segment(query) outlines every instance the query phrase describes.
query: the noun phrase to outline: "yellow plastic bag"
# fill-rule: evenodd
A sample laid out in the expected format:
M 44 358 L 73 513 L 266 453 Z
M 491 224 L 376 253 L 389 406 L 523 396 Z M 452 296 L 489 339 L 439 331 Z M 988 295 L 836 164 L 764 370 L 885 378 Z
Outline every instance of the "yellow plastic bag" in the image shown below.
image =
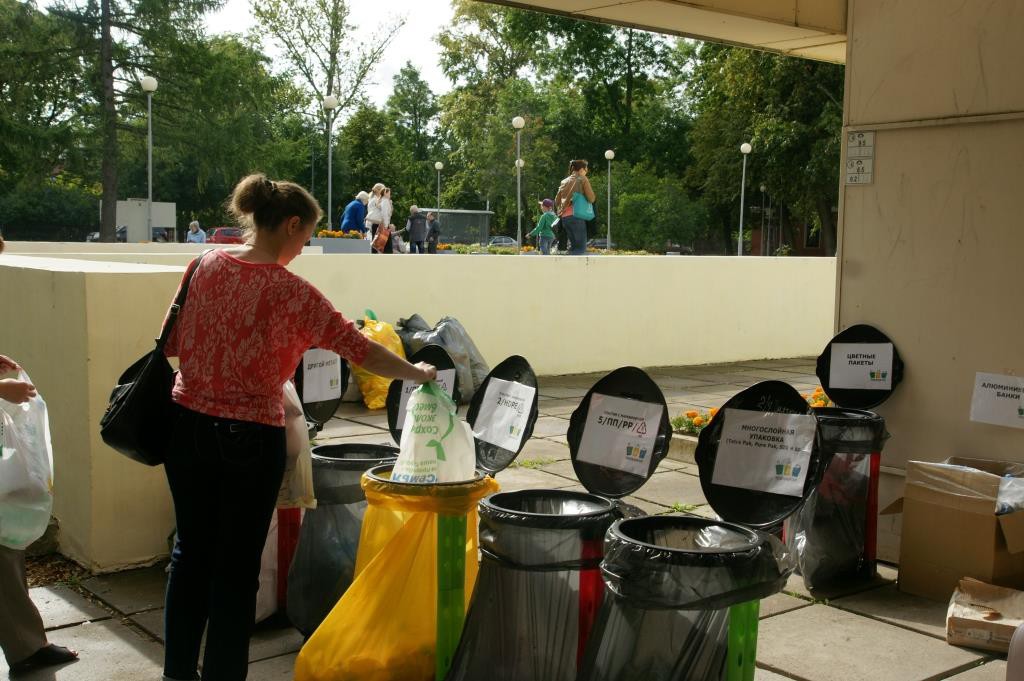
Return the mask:
M 389 387 L 392 379 L 381 377 L 366 370 L 359 366 L 352 365 L 351 369 L 361 392 L 366 406 L 370 409 L 384 408 Z M 401 340 L 390 324 L 377 320 L 372 310 L 366 310 L 362 334 L 369 339 L 377 342 L 401 357 L 406 358 Z
M 362 482 L 369 506 L 363 521 L 354 582 L 299 653 L 294 674 L 295 681 L 434 681 L 437 616 L 437 515 L 466 517 L 465 607 L 468 608 L 477 574 L 477 502 L 500 488 L 490 476 L 465 483 L 434 485 L 397 484 L 364 476 Z

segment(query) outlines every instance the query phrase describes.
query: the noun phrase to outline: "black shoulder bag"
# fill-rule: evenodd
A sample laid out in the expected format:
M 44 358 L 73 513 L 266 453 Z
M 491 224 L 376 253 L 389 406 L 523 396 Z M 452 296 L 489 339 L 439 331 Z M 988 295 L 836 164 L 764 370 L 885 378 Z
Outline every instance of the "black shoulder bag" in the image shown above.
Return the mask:
M 150 466 L 161 465 L 164 461 L 171 424 L 169 418 L 174 372 L 164 353 L 164 347 L 186 298 L 191 280 L 207 251 L 191 263 L 190 270 L 169 310 L 164 326 L 153 350 L 132 364 L 120 377 L 111 395 L 108 407 L 100 422 L 100 435 L 106 444 L 131 459 Z

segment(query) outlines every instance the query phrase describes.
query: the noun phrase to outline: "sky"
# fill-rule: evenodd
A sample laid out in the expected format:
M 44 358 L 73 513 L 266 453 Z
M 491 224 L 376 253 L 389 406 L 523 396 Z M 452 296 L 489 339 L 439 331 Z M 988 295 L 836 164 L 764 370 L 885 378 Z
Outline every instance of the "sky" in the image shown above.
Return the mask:
M 367 89 L 368 98 L 376 105 L 383 105 L 391 92 L 393 77 L 407 61 L 411 61 L 436 94 L 447 92 L 452 87 L 438 65 L 439 46 L 434 42 L 434 36 L 451 22 L 453 11 L 449 0 L 347 0 L 350 10 L 350 21 L 357 29 L 356 40 L 361 29 L 368 37 L 390 17 L 405 16 L 407 20 L 405 26 L 393 38 L 390 46 L 371 78 L 377 84 Z M 243 33 L 254 27 L 255 23 L 251 13 L 249 0 L 228 0 L 222 9 L 205 17 L 207 27 L 211 33 L 233 32 Z M 267 43 L 264 47 L 268 55 L 279 59 L 280 52 L 273 44 Z

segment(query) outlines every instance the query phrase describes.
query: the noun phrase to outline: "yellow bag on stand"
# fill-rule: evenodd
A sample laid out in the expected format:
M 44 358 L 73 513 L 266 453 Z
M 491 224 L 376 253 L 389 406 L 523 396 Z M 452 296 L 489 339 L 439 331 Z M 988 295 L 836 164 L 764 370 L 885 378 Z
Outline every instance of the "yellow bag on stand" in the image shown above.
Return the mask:
M 370 409 L 379 409 L 384 407 L 392 379 L 379 376 L 353 364 L 351 370 L 362 394 L 365 405 Z M 401 340 L 390 324 L 378 320 L 372 310 L 366 310 L 366 315 L 361 333 L 367 338 L 383 345 L 389 350 L 403 358 L 406 358 Z
M 362 526 L 354 582 L 299 653 L 295 670 L 295 681 L 433 681 L 435 677 L 435 650 L 437 643 L 438 559 L 438 518 L 466 517 L 464 608 L 468 608 L 477 574 L 477 502 L 500 489 L 498 483 L 489 476 L 466 482 L 426 485 L 393 483 L 384 478 L 365 474 L 361 482 L 369 504 Z

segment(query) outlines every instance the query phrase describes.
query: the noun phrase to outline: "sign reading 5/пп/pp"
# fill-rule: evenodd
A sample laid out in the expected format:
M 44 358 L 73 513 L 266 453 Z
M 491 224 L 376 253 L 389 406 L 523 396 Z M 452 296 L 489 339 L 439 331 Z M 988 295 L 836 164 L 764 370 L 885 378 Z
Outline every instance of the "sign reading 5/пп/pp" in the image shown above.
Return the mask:
M 815 417 L 810 415 L 770 413 L 729 408 L 718 414 L 717 418 L 724 418 L 712 479 L 713 484 L 792 496 L 802 496 L 814 441 L 816 426 Z
M 828 388 L 871 390 L 892 390 L 893 343 L 833 343 L 831 347 L 829 382 Z
M 645 477 L 650 469 L 650 464 L 663 411 L 663 405 L 593 393 L 591 397 L 577 460 L 620 470 Z

